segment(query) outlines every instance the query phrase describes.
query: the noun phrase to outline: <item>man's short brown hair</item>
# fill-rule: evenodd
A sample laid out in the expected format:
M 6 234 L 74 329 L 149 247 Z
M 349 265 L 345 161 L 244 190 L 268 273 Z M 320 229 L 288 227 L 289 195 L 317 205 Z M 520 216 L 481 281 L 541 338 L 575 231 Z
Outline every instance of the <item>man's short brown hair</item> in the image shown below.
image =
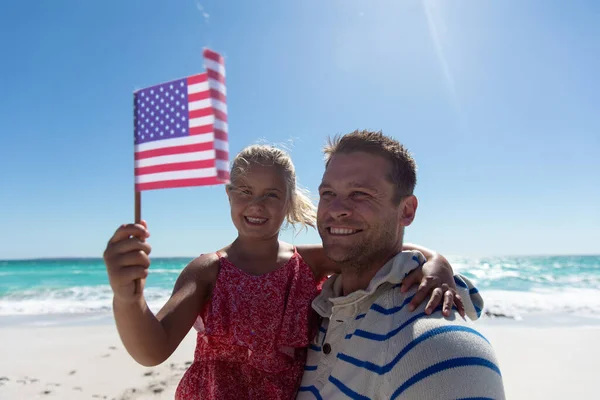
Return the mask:
M 341 136 L 339 135 L 328 139 L 328 142 L 324 149 L 326 166 L 328 166 L 330 159 L 336 154 L 346 154 L 354 152 L 364 152 L 379 155 L 389 160 L 392 165 L 392 171 L 388 178 L 397 188 L 396 197 L 395 201 L 400 201 L 403 197 L 412 195 L 416 184 L 416 163 L 409 151 L 398 141 L 390 137 L 383 135 L 382 131 L 357 130 Z

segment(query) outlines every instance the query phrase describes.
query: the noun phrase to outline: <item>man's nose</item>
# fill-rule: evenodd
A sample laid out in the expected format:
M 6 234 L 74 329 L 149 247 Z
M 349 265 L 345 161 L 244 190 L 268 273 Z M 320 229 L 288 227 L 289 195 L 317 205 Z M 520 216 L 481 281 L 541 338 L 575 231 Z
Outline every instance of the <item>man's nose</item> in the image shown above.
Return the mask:
M 346 202 L 342 199 L 336 198 L 330 204 L 329 213 L 333 219 L 337 219 L 350 217 L 352 213 L 351 209 Z

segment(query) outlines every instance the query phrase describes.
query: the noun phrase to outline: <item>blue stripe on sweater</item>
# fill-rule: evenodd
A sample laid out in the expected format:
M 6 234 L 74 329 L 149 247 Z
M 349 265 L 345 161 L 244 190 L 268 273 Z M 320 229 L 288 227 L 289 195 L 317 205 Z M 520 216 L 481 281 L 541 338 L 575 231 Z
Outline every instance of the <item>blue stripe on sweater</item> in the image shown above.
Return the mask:
M 350 339 L 354 335 L 355 335 L 369 339 L 380 341 L 386 340 L 386 335 L 378 334 L 358 329 L 351 333 L 345 335 L 345 339 Z M 405 324 L 407 324 L 414 320 L 418 317 L 422 316 L 426 316 L 428 314 L 422 313 L 408 320 Z M 439 307 L 435 308 L 431 315 L 442 310 L 442 306 L 437 306 Z M 395 330 L 387 334 L 393 336 L 394 336 L 398 331 L 402 329 L 402 325 L 397 331 Z M 452 310 L 457 310 L 456 306 L 452 305 Z M 407 300 L 413 299 L 412 298 Z
M 321 347 L 317 346 L 313 344 L 310 344 L 309 347 L 309 349 L 315 351 L 319 352 L 321 351 Z
M 474 366 L 480 366 L 488 368 L 496 372 L 501 376 L 500 370 L 495 364 L 488 360 L 477 357 L 462 357 L 444 361 L 433 365 L 425 369 L 414 375 L 405 382 L 392 394 L 391 399 L 395 399 L 396 398 L 409 388 L 418 382 L 442 371 L 459 367 Z
M 353 335 L 357 336 L 376 341 L 384 341 L 394 336 L 398 333 L 404 328 L 420 318 L 426 316 L 424 312 L 415 315 L 397 328 L 386 334 L 378 334 L 358 329 L 354 331 Z M 436 311 L 440 311 L 438 310 L 442 308 L 437 308 Z
M 373 303 L 370 308 L 371 310 L 376 311 L 382 314 L 387 315 L 393 314 L 402 310 L 404 306 L 411 302 L 414 296 L 415 295 L 408 297 L 404 300 L 404 302 L 399 306 L 393 307 L 388 309 L 383 307 L 379 304 Z
M 316 371 L 318 367 L 317 365 L 311 365 L 313 366 L 305 365 L 304 368 L 305 371 Z
M 475 288 L 471 288 L 469 291 L 470 296 L 471 295 L 479 293 L 478 289 L 474 287 Z
M 298 392 L 309 392 L 313 394 L 317 400 L 323 400 L 323 399 L 320 394 L 316 387 L 313 385 L 305 387 L 303 386 L 301 386 L 298 390 Z
M 459 277 L 455 275 L 454 276 L 454 281 L 456 284 L 457 285 L 464 288 L 468 288 L 467 284 Z
M 426 340 L 438 335 L 449 332 L 465 332 L 479 336 L 489 343 L 483 335 L 469 327 L 456 325 L 457 326 L 446 326 L 434 328 L 421 335 L 413 340 L 400 351 L 396 357 L 387 364 L 382 366 L 366 361 L 361 360 L 343 353 L 338 353 L 337 358 L 348 363 L 352 364 L 357 367 L 363 368 L 381 375 L 385 374 L 392 370 L 401 359 L 411 350 L 419 344 Z
M 326 329 L 321 326 L 319 326 L 319 331 L 324 332 L 322 333 L 326 333 Z
M 334 385 L 343 393 L 352 399 L 365 400 L 370 400 L 369 398 L 362 395 L 354 391 L 348 387 L 346 386 L 340 381 L 332 376 L 329 376 L 329 381 Z

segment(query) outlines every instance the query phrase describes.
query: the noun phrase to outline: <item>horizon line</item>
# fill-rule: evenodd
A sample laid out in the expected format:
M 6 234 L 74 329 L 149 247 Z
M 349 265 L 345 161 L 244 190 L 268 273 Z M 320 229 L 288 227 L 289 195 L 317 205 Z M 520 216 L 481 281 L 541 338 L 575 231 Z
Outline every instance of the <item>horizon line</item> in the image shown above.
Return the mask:
M 493 255 L 458 255 L 460 254 L 445 255 L 446 258 L 464 257 L 473 258 L 484 258 L 507 257 L 600 257 L 600 253 L 570 253 L 550 254 L 534 253 L 532 254 L 507 254 L 501 255 L 497 254 Z M 43 257 L 21 258 L 0 258 L 0 262 L 7 261 L 42 261 L 77 260 L 102 260 L 102 257 L 94 256 L 41 256 Z M 157 256 L 150 259 L 193 259 L 199 256 L 170 256 L 166 255 L 164 256 Z

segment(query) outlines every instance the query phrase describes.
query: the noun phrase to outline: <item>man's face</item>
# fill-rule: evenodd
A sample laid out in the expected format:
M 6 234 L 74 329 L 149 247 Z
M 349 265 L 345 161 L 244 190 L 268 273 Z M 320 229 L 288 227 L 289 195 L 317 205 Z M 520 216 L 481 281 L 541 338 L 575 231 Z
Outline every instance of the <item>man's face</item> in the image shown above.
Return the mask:
M 411 223 L 418 204 L 414 196 L 405 197 L 398 203 L 395 198 L 396 189 L 389 179 L 391 172 L 391 163 L 382 156 L 361 152 L 353 152 L 346 154 L 337 154 L 331 158 L 324 174 L 319 190 L 320 198 L 318 207 L 317 224 L 325 252 L 331 260 L 360 268 L 370 263 L 388 258 L 398 251 L 402 241 L 403 227 Z

